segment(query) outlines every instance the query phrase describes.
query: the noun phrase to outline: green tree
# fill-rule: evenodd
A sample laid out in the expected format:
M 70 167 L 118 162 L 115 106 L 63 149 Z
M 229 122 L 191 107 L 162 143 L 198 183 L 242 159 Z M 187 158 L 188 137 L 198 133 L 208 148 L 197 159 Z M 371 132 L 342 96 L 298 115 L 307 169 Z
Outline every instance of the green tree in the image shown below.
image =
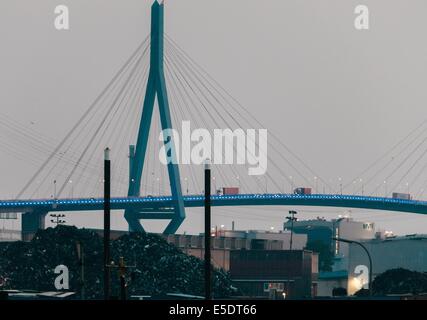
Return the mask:
M 305 249 L 315 252 L 319 253 L 319 270 L 322 271 L 330 271 L 332 270 L 333 258 L 333 254 L 331 250 L 329 245 L 328 245 L 323 241 L 319 240 L 315 240 L 313 241 L 309 241 L 306 246 Z
M 378 296 L 382 296 L 390 294 L 418 294 L 427 292 L 427 274 L 421 272 L 413 271 L 401 268 L 397 268 L 388 270 L 381 274 L 376 277 L 375 278 L 372 284 L 373 294 Z M 367 290 L 361 290 L 354 294 L 362 297 L 367 294 Z

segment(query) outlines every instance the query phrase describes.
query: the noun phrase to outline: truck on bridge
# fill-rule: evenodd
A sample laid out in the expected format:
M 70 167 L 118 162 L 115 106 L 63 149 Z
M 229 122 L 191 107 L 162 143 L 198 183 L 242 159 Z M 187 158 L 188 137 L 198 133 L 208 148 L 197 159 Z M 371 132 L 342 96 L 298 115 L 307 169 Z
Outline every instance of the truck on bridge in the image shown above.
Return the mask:
M 239 188 L 237 187 L 223 187 L 222 190 L 222 194 L 225 195 L 235 195 L 239 194 Z
M 312 194 L 312 190 L 311 188 L 299 187 L 295 189 L 294 190 L 294 194 L 304 195 L 308 195 Z
M 394 199 L 411 200 L 412 198 L 410 194 L 408 193 L 403 193 L 393 192 L 392 194 L 392 198 Z

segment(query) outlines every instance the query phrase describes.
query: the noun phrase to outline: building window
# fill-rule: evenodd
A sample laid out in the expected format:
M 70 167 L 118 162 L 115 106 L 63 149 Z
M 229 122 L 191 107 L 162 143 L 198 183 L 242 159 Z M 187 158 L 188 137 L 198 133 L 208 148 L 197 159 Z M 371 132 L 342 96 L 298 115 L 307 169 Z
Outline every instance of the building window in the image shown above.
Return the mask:
M 264 292 L 270 292 L 272 290 L 276 290 L 278 292 L 283 292 L 284 290 L 284 283 L 282 282 L 280 283 L 264 283 Z
M 338 255 L 339 253 L 339 241 L 335 241 L 335 255 Z M 335 238 L 339 238 L 339 230 L 337 227 L 335 230 Z

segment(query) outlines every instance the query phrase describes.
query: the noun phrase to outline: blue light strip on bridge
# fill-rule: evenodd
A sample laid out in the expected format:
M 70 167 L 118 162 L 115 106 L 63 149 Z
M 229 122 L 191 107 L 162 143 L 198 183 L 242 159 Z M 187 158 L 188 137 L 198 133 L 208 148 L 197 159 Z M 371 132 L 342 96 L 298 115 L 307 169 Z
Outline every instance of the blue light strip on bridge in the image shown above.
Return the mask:
M 237 195 L 212 195 L 211 200 L 262 200 L 287 199 L 310 200 L 338 200 L 351 201 L 374 202 L 381 202 L 386 203 L 401 204 L 418 205 L 427 206 L 427 201 L 421 201 L 379 197 L 358 196 L 354 195 L 318 194 L 309 195 L 287 194 L 241 194 Z M 37 200 L 6 200 L 0 201 L 0 208 L 6 209 L 7 208 L 34 207 L 41 206 L 64 205 L 103 204 L 103 198 L 81 198 L 79 199 L 61 199 L 55 200 L 51 199 Z M 138 203 L 157 202 L 165 202 L 173 200 L 171 196 L 164 196 L 160 197 L 151 197 L 123 198 L 117 197 L 111 199 L 111 203 L 116 204 Z M 193 195 L 189 196 L 183 196 L 184 201 L 202 201 L 205 196 L 197 195 Z

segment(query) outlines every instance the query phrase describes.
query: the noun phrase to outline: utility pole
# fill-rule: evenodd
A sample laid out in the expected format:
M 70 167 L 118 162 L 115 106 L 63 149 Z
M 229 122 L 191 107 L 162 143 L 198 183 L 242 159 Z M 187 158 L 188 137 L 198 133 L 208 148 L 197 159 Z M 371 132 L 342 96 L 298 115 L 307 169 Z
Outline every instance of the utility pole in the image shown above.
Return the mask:
M 290 220 L 291 224 L 290 244 L 289 247 L 289 262 L 292 258 L 292 254 L 293 236 L 293 229 L 294 221 L 298 220 L 297 219 L 295 216 L 296 213 L 297 215 L 297 211 L 291 210 L 290 209 L 289 214 L 291 216 L 286 217 L 289 222 Z M 289 287 L 290 281 L 290 272 L 288 267 L 287 270 L 286 293 L 287 297 L 290 293 L 290 285 Z
M 318 180 L 317 176 L 314 177 L 315 183 L 315 193 L 318 194 Z
M 186 185 L 186 194 L 188 195 L 189 194 L 189 190 L 188 179 L 187 177 L 184 178 Z
M 136 265 L 130 266 L 126 265 L 125 260 L 124 262 L 124 257 L 119 257 L 119 263 L 115 265 L 114 261 L 111 261 L 109 265 L 110 270 L 115 269 L 118 271 L 119 278 L 120 284 L 119 282 L 120 290 L 119 299 L 122 300 L 127 300 L 127 288 L 128 286 L 126 278 L 126 273 L 129 268 L 136 268 Z M 131 274 L 132 281 L 134 277 L 134 273 Z
M 387 181 L 384 181 L 384 196 L 386 199 L 387 195 Z
M 110 282 L 110 220 L 110 182 L 111 167 L 109 154 L 110 150 L 108 147 L 104 151 L 104 299 L 109 300 L 111 295 Z
M 211 289 L 211 198 L 211 175 L 210 160 L 206 160 L 204 169 L 205 191 L 205 198 L 204 202 L 205 210 L 205 252 L 204 256 L 205 264 L 205 300 L 212 300 Z
M 294 186 L 293 177 L 291 176 L 289 176 L 290 182 L 291 187 L 290 194 L 293 194 L 294 192 Z
M 290 242 L 290 246 L 289 250 L 292 251 L 293 237 L 293 225 L 295 220 L 296 222 L 297 218 L 293 215 L 297 214 L 297 212 L 292 210 L 290 211 L 289 212 L 290 216 L 287 217 L 288 221 L 291 221 L 291 229 Z

